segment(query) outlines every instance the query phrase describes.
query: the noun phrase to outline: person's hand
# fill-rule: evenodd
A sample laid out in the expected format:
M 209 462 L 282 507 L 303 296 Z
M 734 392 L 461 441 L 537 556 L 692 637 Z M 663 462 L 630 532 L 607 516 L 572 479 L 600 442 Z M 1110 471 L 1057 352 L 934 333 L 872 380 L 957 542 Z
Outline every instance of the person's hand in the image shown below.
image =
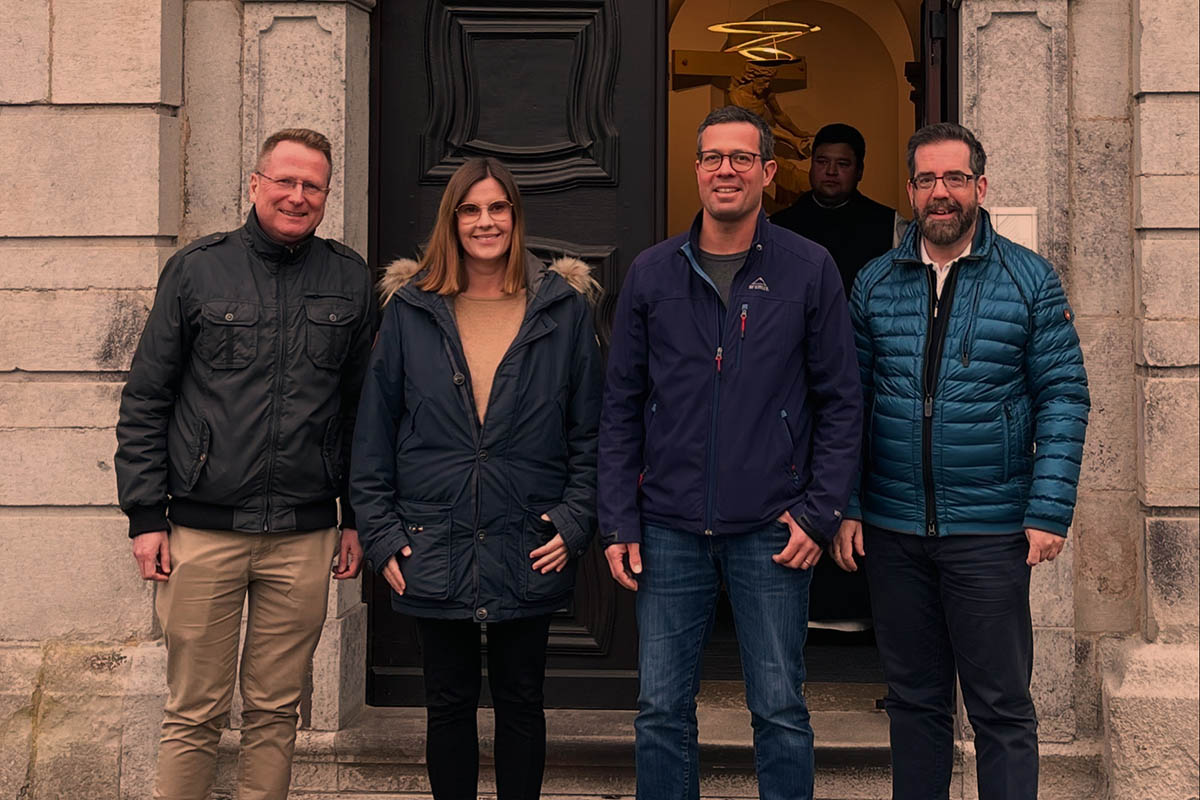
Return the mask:
M 1027 560 L 1028 566 L 1034 566 L 1045 561 L 1053 561 L 1061 552 L 1065 544 L 1066 539 L 1062 536 L 1032 528 L 1026 528 L 1025 532 L 1029 545 Z
M 788 511 L 784 511 L 778 518 L 779 522 L 785 523 L 788 527 L 790 534 L 788 543 L 782 551 L 772 556 L 772 560 L 779 564 L 792 569 L 807 569 L 815 565 L 821 557 L 822 553 L 821 547 L 797 524 Z
M 352 579 L 358 575 L 361 569 L 363 560 L 363 552 L 356 529 L 350 528 L 344 528 L 341 533 L 340 543 L 337 562 L 333 570 L 333 578 L 339 580 Z
M 853 556 L 855 552 L 860 556 L 866 556 L 863 541 L 863 530 L 861 521 L 847 519 L 842 522 L 830 548 L 830 553 L 836 564 L 843 570 L 849 572 L 856 572 L 858 568 Z
M 132 541 L 132 551 L 139 568 L 142 579 L 163 582 L 168 580 L 171 569 L 171 564 L 169 551 L 168 534 L 166 530 L 143 533 L 134 537 Z
M 404 594 L 406 584 L 398 563 L 397 556 L 392 556 L 387 561 L 382 571 L 384 577 L 395 592 L 399 595 Z M 400 552 L 399 556 L 407 558 L 412 555 L 412 551 L 411 547 L 406 545 Z
M 612 577 L 622 586 L 632 591 L 638 591 L 638 584 L 635 576 L 642 572 L 642 565 L 639 543 L 615 543 L 606 547 L 605 554 Z M 628 565 L 625 564 L 628 557 Z
M 532 569 L 546 575 L 551 571 L 560 572 L 566 566 L 569 555 L 566 543 L 560 534 L 556 533 L 554 537 L 546 543 L 532 551 L 528 556 L 533 560 Z M 552 522 L 547 514 L 542 514 L 541 519 L 547 522 Z

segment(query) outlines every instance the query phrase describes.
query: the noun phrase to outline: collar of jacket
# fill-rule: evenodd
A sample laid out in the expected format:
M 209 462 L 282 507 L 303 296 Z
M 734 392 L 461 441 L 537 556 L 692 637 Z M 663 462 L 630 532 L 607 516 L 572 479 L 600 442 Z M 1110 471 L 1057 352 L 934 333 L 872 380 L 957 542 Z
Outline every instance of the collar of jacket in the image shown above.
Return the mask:
M 753 238 L 748 250 L 753 250 L 767 242 L 770 236 L 770 227 L 766 213 L 760 206 Z M 703 211 L 699 211 L 694 219 L 686 243 L 690 247 L 690 251 L 695 254 L 700 254 L 699 238 L 703 216 Z M 681 252 L 685 249 L 681 247 Z
M 975 233 L 970 254 L 961 259 L 964 263 L 979 260 L 989 256 L 995 241 L 995 232 L 990 221 L 990 216 L 986 209 L 980 207 Z M 909 226 L 897 249 L 896 262 L 924 267 L 924 263 L 920 257 L 919 224 L 915 219 Z
M 248 245 L 269 267 L 281 266 L 297 262 L 304 259 L 316 235 L 311 234 L 304 239 L 291 245 L 280 244 L 271 239 L 262 228 L 257 217 L 255 209 L 251 208 L 243 229 L 243 235 Z

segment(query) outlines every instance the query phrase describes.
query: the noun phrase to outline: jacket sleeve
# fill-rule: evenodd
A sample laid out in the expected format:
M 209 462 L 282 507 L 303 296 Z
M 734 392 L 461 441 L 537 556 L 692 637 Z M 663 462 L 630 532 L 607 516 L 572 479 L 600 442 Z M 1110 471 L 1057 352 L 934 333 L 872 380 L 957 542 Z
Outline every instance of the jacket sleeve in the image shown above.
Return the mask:
M 861 270 L 851 290 L 850 313 L 854 334 L 859 379 L 862 389 L 863 411 L 863 436 L 858 467 L 851 485 L 851 491 L 844 515 L 846 519 L 861 520 L 862 516 L 860 495 L 865 461 L 870 451 L 871 422 L 870 415 L 873 403 L 874 387 L 874 364 L 875 358 L 873 342 L 870 335 L 867 312 L 867 298 L 868 290 L 861 278 L 863 274 Z
M 638 263 L 635 259 L 620 293 L 613 323 L 612 341 L 608 359 L 599 441 L 598 498 L 601 540 L 605 546 L 615 543 L 641 543 L 641 524 L 638 496 L 638 484 L 643 464 L 643 410 L 648 391 L 648 365 L 646 311 L 637 298 Z
M 581 294 L 575 299 L 579 309 L 573 334 L 572 366 L 566 418 L 566 438 L 568 449 L 568 477 L 561 504 L 546 512 L 555 527 L 563 537 L 571 556 L 578 558 L 584 554 L 594 534 L 596 523 L 596 492 L 597 446 L 603 376 L 599 351 L 590 304 Z
M 362 386 L 371 355 L 373 338 L 378 326 L 378 306 L 375 292 L 371 283 L 371 275 L 364 262 L 359 261 L 365 287 L 364 294 L 365 300 L 348 357 L 341 372 L 341 384 L 342 442 L 343 450 L 341 463 L 350 465 L 352 457 L 353 439 Z M 357 528 L 357 519 L 349 491 L 349 469 L 347 465 L 339 491 L 342 528 Z
M 398 306 L 394 303 L 385 312 L 382 326 L 368 363 L 359 401 L 351 462 L 349 492 L 359 534 L 366 556 L 377 571 L 381 571 L 389 559 L 408 545 L 408 538 L 395 501 L 395 445 L 397 426 L 405 411 L 405 373 Z
M 1073 516 L 1090 403 L 1086 372 L 1071 310 L 1057 274 L 1048 264 L 1046 274 L 1033 300 L 1030 335 L 1025 354 L 1026 381 L 1032 404 L 1035 444 L 1032 481 L 1023 526 L 1066 536 Z
M 153 304 L 135 353 L 121 397 L 116 433 L 118 445 L 114 460 L 120 506 L 128 517 L 130 537 L 149 532 L 167 530 L 168 474 L 167 438 L 168 426 L 183 370 L 189 356 L 192 338 L 182 307 L 182 257 L 177 255 L 168 261 L 161 275 Z
M 840 275 L 831 257 L 826 255 L 806 312 L 805 355 L 809 392 L 813 413 L 811 460 L 811 479 L 799 501 L 789 509 L 796 522 L 819 543 L 829 542 L 836 532 L 858 471 L 862 432 L 862 393 L 849 314 Z

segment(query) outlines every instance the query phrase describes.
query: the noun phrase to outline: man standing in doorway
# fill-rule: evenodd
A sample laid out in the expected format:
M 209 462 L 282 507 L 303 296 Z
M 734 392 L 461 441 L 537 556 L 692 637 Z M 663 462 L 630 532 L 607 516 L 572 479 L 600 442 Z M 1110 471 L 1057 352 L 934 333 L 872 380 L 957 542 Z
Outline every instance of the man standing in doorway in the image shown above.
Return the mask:
M 810 570 L 838 525 L 855 474 L 861 437 L 861 401 L 849 319 L 839 274 L 825 249 L 769 223 L 761 209 L 763 189 L 775 175 L 772 132 L 761 118 L 738 106 L 713 110 L 699 127 L 695 168 L 702 208 L 690 231 L 645 250 L 632 263 L 616 309 L 600 435 L 598 511 L 610 569 L 618 583 L 637 592 L 640 663 L 639 713 L 635 723 L 638 796 L 642 800 L 699 796 L 696 701 L 702 651 L 711 627 L 722 582 L 732 605 L 752 718 L 761 798 L 812 798 L 814 742 L 802 690 Z
M 857 188 L 864 175 L 865 141 L 860 131 L 847 124 L 835 123 L 821 127 L 814 138 L 810 171 L 811 190 L 802 195 L 796 203 L 772 216 L 771 221 L 816 242 L 829 250 L 842 276 L 847 298 L 858 272 L 868 261 L 885 253 L 898 243 L 897 231 L 902 230 L 906 223 L 895 210 L 866 197 Z
M 1060 554 L 1072 519 L 1089 406 L 1086 376 L 1072 313 L 1054 268 L 1038 255 L 998 235 L 981 207 L 987 188 L 985 151 L 969 129 L 943 122 L 915 132 L 908 145 L 909 193 L 916 220 L 899 247 L 864 267 L 854 286 L 851 307 L 868 414 L 863 476 L 833 545 L 833 557 L 844 569 L 857 570 L 855 555 L 865 554 L 878 643 L 888 687 L 895 800 L 947 799 L 953 758 L 954 681 L 957 674 L 974 734 L 981 800 L 1036 800 L 1038 768 L 1037 720 L 1029 690 L 1033 659 L 1029 591 L 1031 567 Z
M 376 317 L 371 277 L 362 259 L 345 245 L 313 235 L 323 217 L 333 169 L 328 138 L 308 129 L 285 129 L 266 139 L 248 184 L 252 209 L 240 230 L 208 236 L 180 250 L 167 262 L 121 397 L 116 466 L 120 504 L 129 518 L 133 552 L 143 578 L 159 582 L 156 605 L 167 648 L 168 697 L 160 742 L 155 799 L 203 800 L 210 792 L 221 725 L 230 709 L 235 682 L 243 602 L 249 600 L 240 674 L 244 707 L 237 783 L 239 800 L 280 800 L 287 796 L 302 684 L 324 623 L 331 563 L 336 552 L 335 579 L 356 577 L 363 559 L 345 486 L 349 444 Z

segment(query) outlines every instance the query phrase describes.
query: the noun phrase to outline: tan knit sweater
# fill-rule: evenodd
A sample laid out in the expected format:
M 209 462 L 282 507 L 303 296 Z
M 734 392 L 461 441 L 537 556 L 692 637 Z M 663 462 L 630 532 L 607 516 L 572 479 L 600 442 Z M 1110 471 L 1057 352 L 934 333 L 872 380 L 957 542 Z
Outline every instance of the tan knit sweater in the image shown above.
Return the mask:
M 525 312 L 526 297 L 523 289 L 516 294 L 495 299 L 472 299 L 459 294 L 453 298 L 452 304 L 471 379 L 477 413 L 481 422 L 485 420 L 489 397 L 497 367 L 518 333 Z

